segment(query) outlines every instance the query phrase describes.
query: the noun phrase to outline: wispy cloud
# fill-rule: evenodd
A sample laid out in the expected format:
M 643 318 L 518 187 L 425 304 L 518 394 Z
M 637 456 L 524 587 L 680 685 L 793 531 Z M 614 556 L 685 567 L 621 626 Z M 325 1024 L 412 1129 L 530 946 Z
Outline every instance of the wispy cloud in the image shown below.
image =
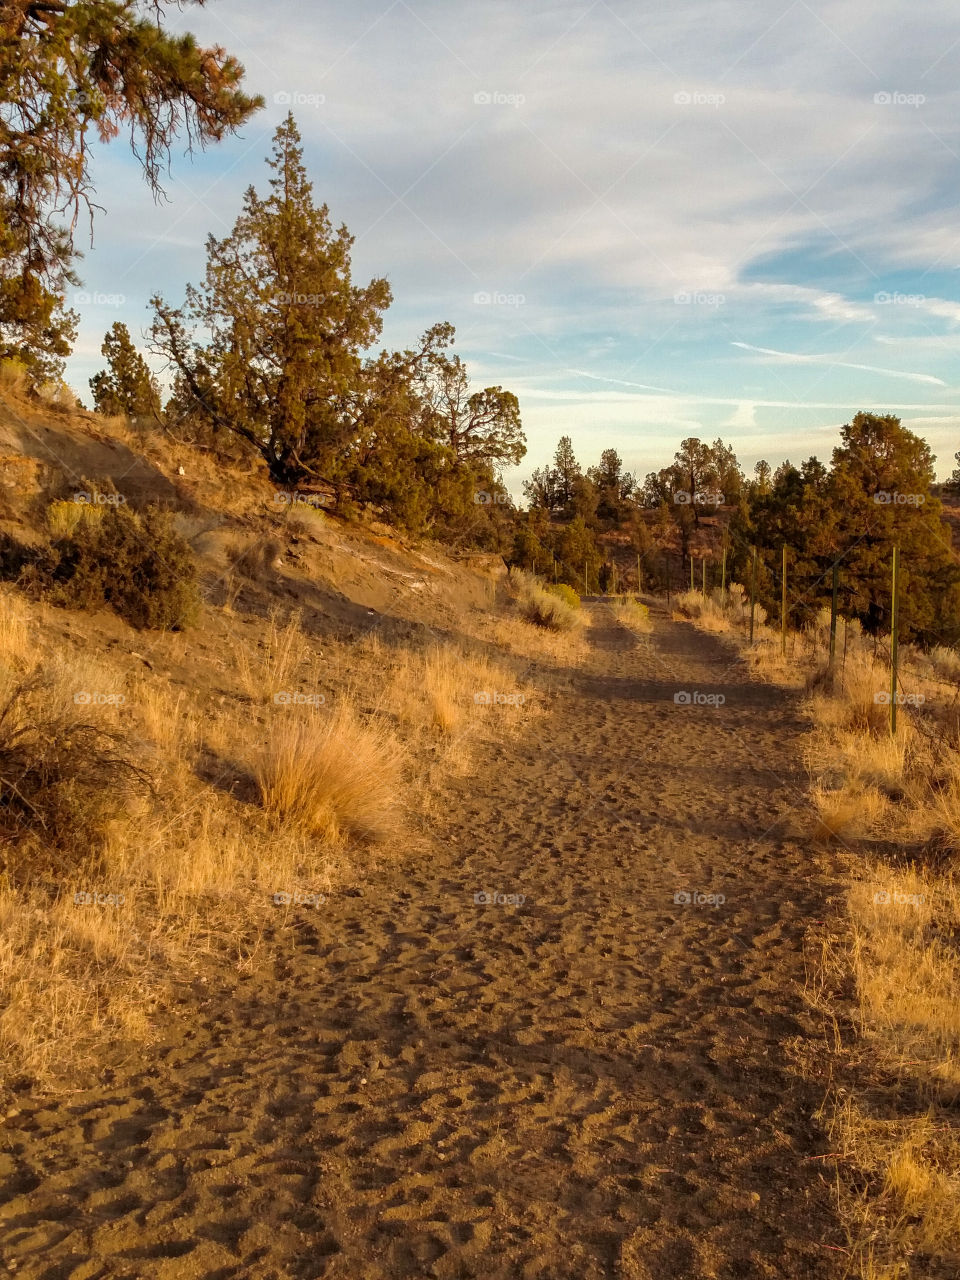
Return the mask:
M 744 342 L 734 341 L 731 345 L 772 358 L 774 363 L 799 364 L 822 364 L 834 367 L 853 369 L 930 385 L 947 386 L 945 381 L 932 375 L 925 374 L 842 361 L 828 354 L 816 355 L 808 355 L 781 351 L 752 345 Z
M 298 0 L 273 0 L 268 21 L 259 0 L 220 0 L 170 13 L 173 25 L 238 54 L 268 107 L 236 137 L 174 166 L 166 203 L 152 204 L 137 164 L 120 143 L 94 147 L 98 196 L 107 208 L 81 266 L 86 289 L 127 297 L 115 314 L 85 308 L 69 377 L 81 389 L 99 365 L 103 332 L 117 318 L 141 336 L 149 295 L 160 286 L 176 301 L 186 281 L 203 278 L 206 233 L 222 235 L 238 216 L 247 184 L 265 188 L 270 135 L 292 100 L 317 198 L 355 234 L 354 279 L 388 275 L 396 301 L 385 324 L 384 341 L 402 349 L 437 320 L 449 319 L 479 386 L 498 382 L 518 392 L 530 441 L 529 466 L 538 466 L 562 430 L 587 454 L 642 432 L 651 449 L 669 453 L 678 432 L 783 440 L 794 453 L 804 432 L 815 447 L 842 417 L 885 396 L 885 411 L 908 411 L 946 441 L 954 406 L 896 403 L 897 382 L 916 400 L 953 395 L 960 316 L 955 295 L 960 248 L 954 209 L 960 153 L 960 98 L 951 57 L 957 22 L 954 0 L 925 0 L 921 24 L 907 0 L 823 0 L 819 6 L 726 4 L 718 23 L 716 0 L 649 8 L 640 24 L 620 1 L 558 0 L 548 6 L 489 0 L 479 24 L 464 0 L 358 0 L 347 6 L 317 0 L 307 26 Z M 476 304 L 480 293 L 514 297 L 516 305 Z M 924 96 L 922 104 L 897 104 L 891 91 Z M 880 293 L 911 298 L 908 306 L 878 304 Z

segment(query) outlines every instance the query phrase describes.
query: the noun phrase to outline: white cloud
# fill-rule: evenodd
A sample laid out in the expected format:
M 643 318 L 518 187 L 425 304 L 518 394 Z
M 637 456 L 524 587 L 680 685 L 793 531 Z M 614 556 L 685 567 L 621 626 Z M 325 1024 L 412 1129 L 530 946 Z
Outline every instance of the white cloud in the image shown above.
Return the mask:
M 894 370 L 843 361 L 831 355 L 807 355 L 780 351 L 756 346 L 735 340 L 731 345 L 772 358 L 773 363 L 798 364 L 823 364 L 833 367 L 846 368 L 880 374 L 886 376 L 905 379 L 929 385 L 947 386 L 946 382 L 931 375 L 900 370 Z

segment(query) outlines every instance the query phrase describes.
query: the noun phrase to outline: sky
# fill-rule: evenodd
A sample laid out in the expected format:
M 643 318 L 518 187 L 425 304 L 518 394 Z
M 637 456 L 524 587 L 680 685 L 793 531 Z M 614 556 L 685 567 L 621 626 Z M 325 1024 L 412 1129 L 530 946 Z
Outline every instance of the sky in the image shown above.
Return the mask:
M 501 385 L 519 396 L 529 454 L 506 478 L 512 491 L 568 434 L 584 467 L 612 446 L 638 476 L 666 465 L 687 435 L 731 442 L 743 465 L 830 456 L 840 428 L 858 409 L 895 414 L 930 443 L 945 479 L 960 445 L 960 16 L 954 3 L 844 0 L 673 0 L 526 0 L 354 0 L 349 6 L 324 0 L 210 0 L 205 8 L 168 9 L 168 25 L 236 54 L 266 105 L 236 136 L 189 157 L 177 149 L 156 203 L 123 140 L 93 149 L 94 179 L 102 211 L 80 237 L 82 286 L 70 297 L 81 324 L 66 376 L 87 403 L 104 332 L 119 318 L 141 342 L 155 290 L 179 305 L 186 282 L 203 278 L 205 237 L 229 233 L 248 185 L 266 190 L 271 135 L 289 110 L 297 119 L 316 199 L 354 234 L 353 279 L 387 276 L 395 298 L 384 323 L 383 344 L 403 349 L 439 320 L 451 321 L 475 386 Z

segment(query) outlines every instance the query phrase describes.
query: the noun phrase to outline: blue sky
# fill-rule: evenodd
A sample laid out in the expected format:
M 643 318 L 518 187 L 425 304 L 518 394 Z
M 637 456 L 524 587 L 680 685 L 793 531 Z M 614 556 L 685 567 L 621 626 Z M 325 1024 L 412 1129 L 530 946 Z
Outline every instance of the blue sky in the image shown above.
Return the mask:
M 666 464 L 685 435 L 728 439 L 744 464 L 829 455 L 841 424 L 860 408 L 895 413 L 930 442 L 945 477 L 960 446 L 960 19 L 952 3 L 848 0 L 678 0 L 563 0 L 537 5 L 514 0 L 356 0 L 351 4 L 211 0 L 205 9 L 169 10 L 169 22 L 237 55 L 268 105 L 235 138 L 190 158 L 176 151 L 163 203 L 153 203 L 133 157 L 120 141 L 95 150 L 95 177 L 102 213 L 84 250 L 80 334 L 66 375 L 87 402 L 104 331 L 119 317 L 137 338 L 148 324 L 148 298 L 155 289 L 179 303 L 185 282 L 203 276 L 205 236 L 229 231 L 247 185 L 265 188 L 271 135 L 289 109 L 300 127 L 316 197 L 355 234 L 354 278 L 387 275 L 395 296 L 383 330 L 387 346 L 409 346 L 432 322 L 450 320 L 477 387 L 500 383 L 519 395 L 530 453 L 508 480 L 512 488 L 568 434 L 585 466 L 611 445 L 640 475 Z

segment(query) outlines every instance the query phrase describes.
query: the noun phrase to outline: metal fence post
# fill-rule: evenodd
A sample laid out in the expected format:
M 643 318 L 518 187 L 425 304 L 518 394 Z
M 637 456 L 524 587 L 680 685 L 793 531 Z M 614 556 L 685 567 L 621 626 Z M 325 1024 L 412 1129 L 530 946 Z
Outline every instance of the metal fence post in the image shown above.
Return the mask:
M 898 624 L 899 562 L 900 548 L 896 544 L 893 549 L 892 572 L 891 627 L 891 683 L 890 706 L 890 726 L 891 734 L 895 736 L 897 725 L 898 662 Z
M 832 571 L 832 593 L 829 648 L 829 669 L 832 675 L 835 663 L 838 593 L 838 562 L 835 560 Z

